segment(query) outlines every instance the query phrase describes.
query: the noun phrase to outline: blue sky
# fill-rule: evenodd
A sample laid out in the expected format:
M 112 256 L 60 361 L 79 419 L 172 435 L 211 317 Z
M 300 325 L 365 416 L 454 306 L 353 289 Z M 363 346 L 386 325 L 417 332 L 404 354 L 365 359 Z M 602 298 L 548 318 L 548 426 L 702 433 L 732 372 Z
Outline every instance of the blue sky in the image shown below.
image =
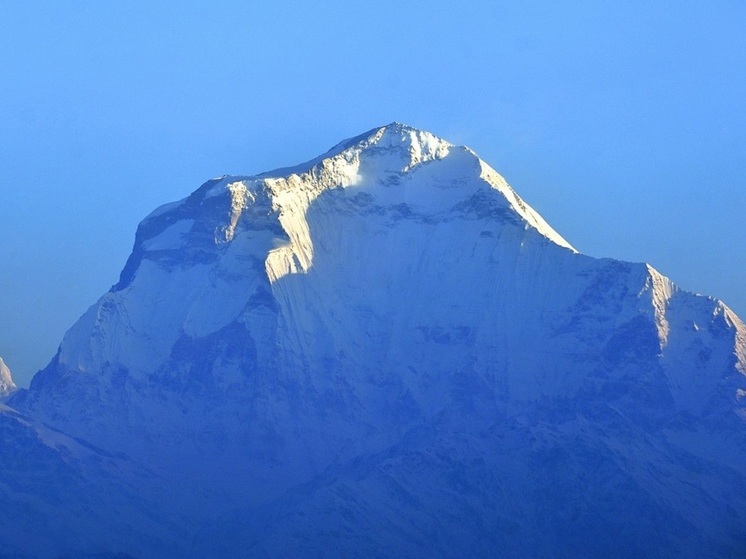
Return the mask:
M 462 3 L 437 1 L 319 2 L 5 2 L 0 27 L 0 351 L 21 386 L 52 357 L 66 329 L 115 282 L 132 246 L 136 224 L 159 204 L 184 197 L 210 177 L 225 174 L 249 174 L 296 163 L 318 155 L 342 139 L 395 120 L 426 129 L 453 142 L 468 145 L 506 177 L 519 194 L 582 253 L 649 262 L 684 288 L 722 298 L 742 317 L 746 316 L 746 34 L 746 4 L 738 0 L 629 2 L 481 1 Z

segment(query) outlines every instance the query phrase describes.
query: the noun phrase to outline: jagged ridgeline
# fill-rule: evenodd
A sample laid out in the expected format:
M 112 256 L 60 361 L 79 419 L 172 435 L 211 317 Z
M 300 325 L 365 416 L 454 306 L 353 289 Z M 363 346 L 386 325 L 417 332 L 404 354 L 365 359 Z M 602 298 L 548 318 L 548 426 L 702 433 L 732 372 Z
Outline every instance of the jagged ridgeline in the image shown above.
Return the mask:
M 210 180 L 186 198 L 159 208 L 142 221 L 118 283 L 67 332 L 54 359 L 25 390 L 13 392 L 0 409 L 1 508 L 0 555 L 42 557 L 119 552 L 138 557 L 736 557 L 746 554 L 746 327 L 721 301 L 685 292 L 648 265 L 588 257 L 577 252 L 513 191 L 502 177 L 468 148 L 455 146 L 424 131 L 395 123 L 343 142 L 311 162 L 250 177 L 228 176 Z

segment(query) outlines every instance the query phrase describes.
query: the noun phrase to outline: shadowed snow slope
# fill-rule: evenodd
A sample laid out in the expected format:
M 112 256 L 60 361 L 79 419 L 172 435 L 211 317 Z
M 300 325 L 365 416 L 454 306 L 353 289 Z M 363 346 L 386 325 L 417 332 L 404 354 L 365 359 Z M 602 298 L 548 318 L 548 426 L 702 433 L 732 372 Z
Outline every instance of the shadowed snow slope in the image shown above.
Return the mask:
M 467 148 L 454 146 L 428 133 L 395 123 L 342 143 L 310 163 L 249 177 L 227 176 L 209 181 L 185 199 L 159 208 L 139 225 L 132 253 L 117 283 L 66 333 L 56 357 L 25 389 L 12 394 L 0 416 L 9 426 L 0 442 L 0 456 L 15 456 L 3 469 L 3 514 L 20 528 L 0 536 L 0 554 L 126 553 L 142 557 L 442 557 L 486 556 L 505 557 L 727 557 L 746 552 L 746 327 L 722 302 L 682 291 L 650 266 L 581 256 L 515 193 L 503 178 Z M 46 472 L 41 482 L 28 478 L 28 470 Z M 89 533 L 78 528 L 85 520 L 99 527 Z

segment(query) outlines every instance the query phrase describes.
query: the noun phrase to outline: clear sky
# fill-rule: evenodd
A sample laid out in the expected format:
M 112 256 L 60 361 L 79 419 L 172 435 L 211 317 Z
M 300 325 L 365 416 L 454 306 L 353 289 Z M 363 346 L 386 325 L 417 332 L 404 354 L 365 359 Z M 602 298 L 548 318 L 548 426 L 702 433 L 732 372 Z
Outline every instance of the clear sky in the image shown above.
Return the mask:
M 50 361 L 66 329 L 115 282 L 132 246 L 137 223 L 158 205 L 184 197 L 207 179 L 221 174 L 250 174 L 311 159 L 341 140 L 395 120 L 430 131 L 453 142 L 468 145 L 506 177 L 519 194 L 582 253 L 650 263 L 684 288 L 719 297 L 746 318 L 746 3 L 740 0 L 524 1 L 277 1 L 53 1 L 23 2 L 0 0 L 0 351 L 19 385 L 27 385 L 33 373 Z

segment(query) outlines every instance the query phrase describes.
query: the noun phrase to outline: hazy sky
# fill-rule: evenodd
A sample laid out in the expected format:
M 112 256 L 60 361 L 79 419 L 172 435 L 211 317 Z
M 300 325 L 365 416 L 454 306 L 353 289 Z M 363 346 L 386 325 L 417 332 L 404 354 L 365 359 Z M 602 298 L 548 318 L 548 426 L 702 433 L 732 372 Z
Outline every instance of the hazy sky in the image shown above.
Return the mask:
M 425 129 L 453 142 L 468 145 L 506 177 L 519 194 L 582 253 L 650 263 L 684 288 L 720 297 L 744 318 L 746 311 L 746 2 L 740 1 L 452 1 L 196 2 L 0 1 L 0 344 L 0 353 L 22 386 L 51 359 L 66 329 L 116 281 L 133 243 L 137 223 L 157 205 L 184 197 L 210 177 L 226 174 L 250 174 L 311 159 L 341 140 L 395 120 Z

